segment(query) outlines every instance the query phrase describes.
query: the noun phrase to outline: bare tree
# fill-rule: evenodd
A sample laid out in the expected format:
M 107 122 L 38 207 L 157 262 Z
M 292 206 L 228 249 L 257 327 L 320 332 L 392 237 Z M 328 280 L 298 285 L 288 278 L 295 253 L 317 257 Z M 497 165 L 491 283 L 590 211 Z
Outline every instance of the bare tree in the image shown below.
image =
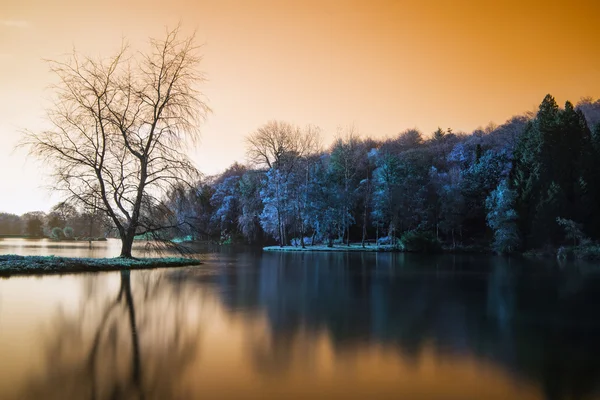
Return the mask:
M 183 183 L 192 184 L 197 180 L 197 171 L 185 153 L 185 147 L 199 137 L 199 124 L 210 110 L 196 86 L 204 80 L 197 67 L 201 60 L 193 36 L 182 39 L 178 28 L 167 32 L 163 40 L 150 39 L 150 51 L 131 53 L 125 44 L 116 55 L 107 59 L 98 59 L 82 56 L 75 52 L 66 62 L 50 61 L 51 69 L 60 80 L 54 87 L 55 101 L 48 114 L 52 129 L 39 133 L 27 132 L 22 144 L 28 146 L 30 152 L 52 167 L 57 189 L 66 192 L 70 201 L 89 207 L 95 207 L 110 217 L 116 228 L 122 241 L 121 257 L 131 258 L 134 236 L 144 234 L 152 234 L 167 228 L 171 229 L 181 223 L 174 218 L 167 218 L 162 212 L 160 224 L 153 215 L 156 208 L 164 209 L 161 199 L 175 185 Z
M 256 131 L 246 137 L 247 147 L 247 156 L 250 162 L 259 167 L 274 168 L 280 168 L 286 165 L 293 165 L 295 160 L 311 155 L 319 149 L 320 145 L 320 128 L 308 125 L 304 130 L 296 126 L 286 122 L 276 121 L 270 121 L 262 126 Z

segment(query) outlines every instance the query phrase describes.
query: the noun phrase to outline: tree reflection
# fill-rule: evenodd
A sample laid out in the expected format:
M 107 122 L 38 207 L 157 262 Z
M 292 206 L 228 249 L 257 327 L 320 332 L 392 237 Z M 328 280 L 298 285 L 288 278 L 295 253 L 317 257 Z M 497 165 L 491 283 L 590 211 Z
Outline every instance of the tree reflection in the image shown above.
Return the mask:
M 595 317 L 600 299 L 600 277 L 584 276 L 572 267 L 564 270 L 502 258 L 478 257 L 454 257 L 424 258 L 390 254 L 358 255 L 314 254 L 264 254 L 252 268 L 232 266 L 222 270 L 216 281 L 228 289 L 219 291 L 224 304 L 231 309 L 254 309 L 267 315 L 269 329 L 267 333 L 250 333 L 247 338 L 248 353 L 256 371 L 262 374 L 280 376 L 293 366 L 309 365 L 317 350 L 313 346 L 318 336 L 327 333 L 337 357 L 347 357 L 368 343 L 384 344 L 389 349 L 394 348 L 405 361 L 416 360 L 426 346 L 432 346 L 440 356 L 471 357 L 501 366 L 516 378 L 535 381 L 548 399 L 586 398 L 597 392 L 600 379 L 600 324 Z
M 88 399 L 146 399 L 185 398 L 185 389 L 181 379 L 196 355 L 200 326 L 187 318 L 186 299 L 190 301 L 188 292 L 177 288 L 158 271 L 141 271 L 135 273 L 135 285 L 129 271 L 121 271 L 118 293 L 110 295 L 110 283 L 106 275 L 93 275 L 83 278 L 83 292 L 80 306 L 73 314 L 59 309 L 51 325 L 42 361 L 43 370 L 27 383 L 18 399 L 63 399 L 67 398 Z

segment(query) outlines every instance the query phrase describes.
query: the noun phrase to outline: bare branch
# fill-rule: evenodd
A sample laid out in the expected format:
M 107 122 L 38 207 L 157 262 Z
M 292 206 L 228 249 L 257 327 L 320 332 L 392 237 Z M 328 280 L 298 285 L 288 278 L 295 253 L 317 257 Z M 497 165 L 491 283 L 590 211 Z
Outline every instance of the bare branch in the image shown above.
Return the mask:
M 186 145 L 198 141 L 199 125 L 210 110 L 197 86 L 205 80 L 198 68 L 201 58 L 194 36 L 182 38 L 179 27 L 167 32 L 163 40 L 150 39 L 149 51 L 131 54 L 125 42 L 115 55 L 105 60 L 82 56 L 75 51 L 66 61 L 49 61 L 51 71 L 60 79 L 54 87 L 54 105 L 48 111 L 48 117 L 53 129 L 38 133 L 26 132 L 21 145 L 28 147 L 29 152 L 52 167 L 57 190 L 63 191 L 71 201 L 87 206 L 101 204 L 100 210 L 112 219 L 123 241 L 122 256 L 131 256 L 131 245 L 134 236 L 142 232 L 153 232 L 175 226 L 161 217 L 154 221 L 162 209 L 160 196 L 178 184 L 195 182 L 199 174 L 185 154 Z

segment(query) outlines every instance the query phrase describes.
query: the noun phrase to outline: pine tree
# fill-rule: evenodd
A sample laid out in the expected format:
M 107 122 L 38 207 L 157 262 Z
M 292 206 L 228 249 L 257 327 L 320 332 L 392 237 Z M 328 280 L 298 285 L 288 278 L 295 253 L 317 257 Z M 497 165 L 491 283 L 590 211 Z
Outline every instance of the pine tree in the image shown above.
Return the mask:
M 533 228 L 533 221 L 538 220 L 537 225 L 545 225 L 545 221 L 540 221 L 537 215 L 539 205 L 542 200 L 542 194 L 547 193 L 552 181 L 552 176 L 555 169 L 553 157 L 556 148 L 560 147 L 560 143 L 558 130 L 560 110 L 554 98 L 550 95 L 546 95 L 540 106 L 536 117 L 526 128 L 515 148 L 513 164 L 513 168 L 511 172 L 512 182 L 516 192 L 516 210 L 519 217 L 518 225 L 526 247 L 538 246 L 542 244 L 545 238 L 545 232 L 538 231 Z

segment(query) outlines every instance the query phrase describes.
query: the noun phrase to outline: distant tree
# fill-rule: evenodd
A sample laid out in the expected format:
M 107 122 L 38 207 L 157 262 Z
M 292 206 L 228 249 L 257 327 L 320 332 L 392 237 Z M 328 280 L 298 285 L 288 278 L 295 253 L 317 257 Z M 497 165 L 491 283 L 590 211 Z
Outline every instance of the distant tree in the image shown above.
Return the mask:
M 358 136 L 352 127 L 345 134 L 345 136 L 340 135 L 335 141 L 331 149 L 331 155 L 329 161 L 329 179 L 328 184 L 334 185 L 340 194 L 340 201 L 339 205 L 343 208 L 339 213 L 342 217 L 340 224 L 342 231 L 340 237 L 346 241 L 349 246 L 349 229 L 354 218 L 352 211 L 357 199 L 355 189 L 358 183 L 357 177 L 359 164 L 361 156 L 361 149 Z
M 394 239 L 398 226 L 398 215 L 400 204 L 397 200 L 401 185 L 401 167 L 399 158 L 391 154 L 383 153 L 378 156 L 377 161 L 377 167 L 374 172 L 374 182 L 372 218 L 377 227 L 387 225 L 387 235 Z
M 461 174 L 460 187 L 461 194 L 464 200 L 464 205 L 463 224 L 462 229 L 468 232 L 471 236 L 482 237 L 486 229 L 486 200 L 490 193 L 496 189 L 502 179 L 507 178 L 511 170 L 511 160 L 509 154 L 505 151 L 498 151 L 488 150 L 483 154 L 478 162 L 474 162 L 467 167 Z
M 0 235 L 20 235 L 22 232 L 22 226 L 23 222 L 20 216 L 14 214 L 4 213 L 0 212 Z
M 600 154 L 600 123 L 598 123 L 594 128 L 592 135 L 592 141 L 593 149 L 595 154 Z
M 345 223 L 353 223 L 352 215 L 344 214 L 348 209 L 344 205 L 344 200 L 343 193 L 339 190 L 338 186 L 330 183 L 332 180 L 331 174 L 332 170 L 329 165 L 330 161 L 330 155 L 324 154 L 315 165 L 309 181 L 310 200 L 307 205 L 306 215 L 307 221 L 313 228 L 317 240 L 326 243 L 328 247 L 332 247 L 335 238 L 342 238 L 345 231 Z
M 582 112 L 586 119 L 587 123 L 590 127 L 600 124 L 600 99 L 595 100 L 591 97 L 584 97 L 578 102 L 576 108 Z
M 263 205 L 260 194 L 262 187 L 261 180 L 263 175 L 255 171 L 248 171 L 241 177 L 239 182 L 240 202 L 240 214 L 238 218 L 238 225 L 241 232 L 248 241 L 252 242 L 256 241 L 260 238 L 261 234 L 260 216 L 263 210 Z
M 197 172 L 184 150 L 187 143 L 198 138 L 198 123 L 209 110 L 196 86 L 204 79 L 197 68 L 201 59 L 193 37 L 181 39 L 178 28 L 168 32 L 164 40 L 151 40 L 149 52 L 131 55 L 125 45 L 115 56 L 108 59 L 95 59 L 74 53 L 67 62 L 51 62 L 51 69 L 60 80 L 55 88 L 56 100 L 48 115 L 53 128 L 40 133 L 28 133 L 23 144 L 29 146 L 31 154 L 37 156 L 53 169 L 57 189 L 67 193 L 69 203 L 90 207 L 97 198 L 101 200 L 98 209 L 109 217 L 116 228 L 122 243 L 120 256 L 130 258 L 135 235 L 153 234 L 174 227 L 179 223 L 166 216 L 162 198 L 176 185 L 183 183 L 190 185 L 197 180 Z M 162 224 L 157 224 L 153 217 L 159 217 Z
M 572 220 L 558 217 L 556 219 L 557 224 L 562 227 L 565 233 L 566 238 L 573 241 L 573 245 L 577 245 L 582 242 L 586 238 L 582 230 L 583 226 L 582 225 Z
M 173 236 L 182 235 L 186 236 L 188 235 L 197 240 L 207 240 L 220 233 L 220 228 L 218 231 L 212 222 L 214 214 L 214 207 L 211 203 L 211 199 L 215 191 L 213 187 L 205 180 L 197 183 L 196 187 L 189 187 L 186 185 L 179 185 L 174 188 L 168 198 L 167 205 L 178 221 L 182 221 Z
M 482 148 L 480 144 L 478 144 L 476 146 L 475 159 L 476 163 L 477 161 L 478 163 L 481 158 L 482 154 Z
M 282 169 L 285 165 L 290 166 L 299 158 L 307 156 L 316 152 L 320 145 L 319 128 L 313 126 L 309 126 L 303 129 L 286 122 L 278 121 L 270 121 L 262 126 L 256 131 L 246 137 L 246 153 L 249 161 L 257 167 Z
M 376 149 L 372 148 L 372 143 L 365 143 L 363 142 L 362 169 L 364 178 L 360 181 L 356 190 L 359 197 L 362 197 L 362 229 L 361 244 L 363 248 L 366 246 L 367 235 L 370 217 L 370 210 L 372 206 L 373 186 L 373 173 L 376 167 L 376 163 L 377 153 Z
M 517 215 L 514 208 L 516 196 L 515 192 L 510 189 L 507 180 L 503 180 L 497 188 L 490 195 L 486 201 L 486 207 L 488 211 L 487 218 L 487 223 L 494 232 L 494 237 L 493 248 L 500 253 L 510 253 L 516 251 L 520 244 L 517 222 Z
M 37 216 L 32 216 L 31 218 L 27 219 L 26 234 L 30 237 L 43 237 L 43 222 L 41 218 Z
M 56 239 L 60 239 L 64 238 L 64 233 L 62 228 L 58 227 L 54 227 L 51 231 L 51 238 Z
M 263 188 L 260 193 L 264 206 L 260 216 L 260 223 L 264 231 L 278 241 L 281 248 L 287 244 L 287 232 L 288 228 L 291 224 L 293 216 L 292 194 L 290 188 L 289 174 L 285 174 L 277 169 L 271 169 L 266 173 Z
M 67 225 L 64 229 L 63 227 L 63 233 L 64 237 L 68 239 L 72 239 L 74 236 L 74 230 L 72 227 L 68 226 Z
M 434 131 L 432 136 L 433 140 L 439 140 L 443 139 L 446 133 L 439 127 L 438 127 L 436 131 Z
M 429 174 L 430 184 L 434 192 L 434 197 L 429 197 L 429 208 L 432 212 L 432 221 L 435 226 L 435 234 L 437 239 L 439 239 L 439 230 L 451 238 L 453 246 L 456 246 L 456 237 L 458 233 L 462 237 L 462 226 L 465 213 L 465 200 L 461 192 L 462 176 L 459 169 L 455 167 L 448 172 L 440 172 L 432 166 Z
M 240 176 L 230 176 L 214 186 L 214 193 L 211 198 L 211 203 L 215 208 L 211 221 L 214 225 L 218 227 L 222 238 L 229 236 L 237 229 L 238 220 L 240 212 L 240 207 L 239 203 L 241 195 L 239 186 Z
M 599 216 L 597 202 L 598 196 L 592 183 L 596 176 L 594 172 L 593 136 L 588 127 L 583 113 L 567 101 L 564 108 L 560 109 L 552 96 L 547 95 L 541 103 L 538 113 L 521 136 L 514 153 L 514 167 L 512 173 L 514 185 L 517 192 L 517 209 L 520 221 L 520 227 L 529 248 L 547 244 L 557 244 L 561 241 L 562 235 L 558 226 L 555 222 L 557 216 L 588 221 L 587 230 L 594 231 Z
M 408 148 L 412 148 L 421 145 L 423 142 L 423 136 L 421 132 L 417 129 L 408 129 L 402 132 L 401 132 L 398 138 L 399 143 L 404 146 Z

